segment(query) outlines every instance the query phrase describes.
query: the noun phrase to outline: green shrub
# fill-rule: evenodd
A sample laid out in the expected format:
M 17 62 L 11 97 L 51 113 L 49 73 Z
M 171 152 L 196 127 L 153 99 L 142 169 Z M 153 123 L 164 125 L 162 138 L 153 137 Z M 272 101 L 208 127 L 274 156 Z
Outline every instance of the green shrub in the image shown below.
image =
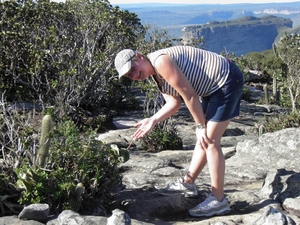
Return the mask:
M 152 152 L 158 152 L 164 150 L 175 150 L 182 149 L 182 141 L 177 132 L 176 125 L 172 120 L 172 117 L 171 117 L 157 124 L 149 134 L 142 139 L 143 145 L 147 151 Z M 145 118 L 150 117 L 154 114 L 161 109 L 161 107 L 166 103 L 162 95 L 159 91 L 154 82 L 148 79 L 142 82 L 139 82 L 139 84 L 141 91 L 145 96 L 144 103 L 144 108 L 143 112 Z
M 82 212 L 91 212 L 98 204 L 107 208 L 117 188 L 121 183 L 121 176 L 117 168 L 121 160 L 119 152 L 114 150 L 94 138 L 96 134 L 92 131 L 87 131 L 82 135 L 74 123 L 70 121 L 65 121 L 54 127 L 50 135 L 51 141 L 50 154 L 46 161 L 44 168 L 34 168 L 28 161 L 24 161 L 22 165 L 16 172 L 18 176 L 18 180 L 15 187 L 23 189 L 18 203 L 24 204 L 39 203 L 48 203 L 52 212 L 57 210 L 59 211 L 67 209 Z M 82 187 L 83 192 L 78 192 L 78 185 Z
M 264 118 L 264 121 L 259 122 L 258 131 L 261 136 L 263 130 L 264 133 L 269 132 L 273 132 L 288 128 L 295 127 L 299 127 L 300 125 L 300 116 L 298 113 L 294 112 L 293 112 L 289 114 L 279 114 L 278 116 L 274 117 L 268 117 Z
M 156 125 L 152 132 L 143 138 L 143 144 L 145 145 L 145 149 L 150 152 L 159 152 L 163 150 L 175 150 L 182 149 L 182 141 L 177 132 L 176 127 L 171 121 L 170 119 L 167 121 L 165 121 Z
M 81 119 L 83 109 L 91 114 L 102 114 L 101 108 L 118 109 L 128 92 L 123 86 L 118 85 L 117 74 L 113 66 L 113 58 L 120 49 L 131 47 L 135 48 L 136 44 L 142 37 L 144 33 L 144 29 L 137 15 L 126 10 L 121 10 L 118 6 L 114 7 L 107 1 L 97 0 L 93 1 L 83 0 L 61 2 L 49 1 L 18 0 L 14 1 L 0 1 L 0 52 L 1 56 L 0 71 L 0 92 L 5 92 L 9 101 L 15 101 L 38 102 L 42 104 L 54 106 L 57 113 L 61 118 L 67 114 L 70 118 Z

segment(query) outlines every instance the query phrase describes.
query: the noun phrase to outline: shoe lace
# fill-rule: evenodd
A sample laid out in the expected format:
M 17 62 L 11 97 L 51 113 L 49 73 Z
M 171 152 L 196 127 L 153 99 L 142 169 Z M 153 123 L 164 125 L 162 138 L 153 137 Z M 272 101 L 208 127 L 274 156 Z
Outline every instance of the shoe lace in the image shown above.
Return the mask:
M 214 197 L 213 195 L 209 195 L 205 200 L 205 201 L 202 202 L 195 207 L 198 209 L 208 209 L 210 207 L 209 204 L 213 199 L 214 201 Z

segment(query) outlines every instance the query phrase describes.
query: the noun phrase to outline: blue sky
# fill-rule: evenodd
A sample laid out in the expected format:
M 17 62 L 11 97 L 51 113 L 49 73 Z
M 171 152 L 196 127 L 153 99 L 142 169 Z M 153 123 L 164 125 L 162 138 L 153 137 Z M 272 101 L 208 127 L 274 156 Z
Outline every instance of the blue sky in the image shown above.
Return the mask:
M 143 3 L 163 3 L 186 4 L 226 4 L 241 3 L 274 3 L 293 2 L 298 2 L 300 1 L 286 0 L 226 0 L 226 3 L 223 1 L 225 0 L 187 0 L 179 2 L 176 0 L 110 0 L 109 2 L 112 4 L 116 4 Z

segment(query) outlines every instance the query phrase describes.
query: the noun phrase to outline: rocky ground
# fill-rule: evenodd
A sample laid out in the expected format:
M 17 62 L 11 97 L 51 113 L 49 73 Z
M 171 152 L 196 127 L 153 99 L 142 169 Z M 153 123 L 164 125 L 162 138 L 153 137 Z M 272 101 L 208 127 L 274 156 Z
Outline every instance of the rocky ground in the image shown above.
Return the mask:
M 144 225 L 148 224 L 167 225 L 213 225 L 253 224 L 258 225 L 274 224 L 285 225 L 300 224 L 300 128 L 291 128 L 272 133 L 267 133 L 259 136 L 257 131 L 264 117 L 283 112 L 278 107 L 259 105 L 243 101 L 241 105 L 241 115 L 233 119 L 222 139 L 222 146 L 226 161 L 225 193 L 230 203 L 231 211 L 226 215 L 209 218 L 195 218 L 188 215 L 188 210 L 204 200 L 210 191 L 210 180 L 208 168 L 204 169 L 196 181 L 199 192 L 198 196 L 194 198 L 186 198 L 177 194 L 170 196 L 162 196 L 158 194 L 157 190 L 185 173 L 188 168 L 195 142 L 194 123 L 188 111 L 184 106 L 174 117 L 176 121 L 178 134 L 183 139 L 183 148 L 176 150 L 167 150 L 157 153 L 148 152 L 138 142 L 134 142 L 129 149 L 130 155 L 130 160 L 120 165 L 123 176 L 123 189 L 119 191 L 111 206 L 114 210 L 113 215 L 103 216 L 98 215 L 90 216 L 85 216 L 66 211 L 60 214 L 58 218 L 52 218 L 47 222 L 39 222 L 35 220 L 21 220 L 15 217 L 0 217 L 0 225 L 14 224 L 18 225 L 33 224 L 38 225 L 42 224 L 53 225 L 77 224 L 83 225 L 98 224 L 119 225 L 123 224 Z M 113 118 L 116 129 L 99 135 L 98 139 L 110 145 L 120 148 L 127 148 L 131 141 L 131 136 L 135 130 L 132 126 L 142 118 L 142 112 L 137 110 L 125 112 Z M 120 220 L 115 220 L 116 216 Z
M 299 128 L 292 130 L 285 130 L 275 134 L 265 134 L 258 138 L 258 128 L 265 116 L 271 116 L 281 110 L 276 107 L 251 104 L 243 101 L 241 105 L 241 115 L 232 121 L 222 139 L 222 144 L 227 166 L 226 172 L 225 193 L 231 205 L 231 213 L 220 217 L 206 218 L 193 218 L 188 215 L 188 210 L 204 200 L 210 190 L 210 177 L 206 167 L 196 181 L 200 194 L 194 199 L 185 198 L 179 195 L 167 196 L 162 196 L 157 193 L 157 189 L 164 187 L 171 181 L 184 174 L 188 167 L 195 141 L 194 123 L 187 110 L 183 107 L 175 117 L 178 124 L 177 128 L 184 145 L 183 149 L 170 151 L 166 150 L 159 153 L 149 153 L 140 148 L 139 143 L 133 144 L 130 149 L 130 160 L 120 167 L 123 171 L 125 189 L 120 192 L 113 206 L 127 212 L 131 218 L 154 224 L 215 224 L 223 222 L 219 224 L 300 224 L 300 213 L 295 205 L 299 200 L 300 190 L 293 185 L 299 183 L 299 159 L 295 160 L 294 156 L 299 154 Z M 115 118 L 115 124 L 119 129 L 100 135 L 99 139 L 107 143 L 114 144 L 124 148 L 128 146 L 131 140 L 130 135 L 136 130 L 131 126 L 142 118 L 138 110 Z M 294 183 L 287 183 L 279 178 L 288 176 Z M 286 199 L 293 201 L 294 206 L 286 206 Z M 286 195 L 286 188 L 291 195 Z M 265 177 L 269 177 L 268 182 Z M 280 219 L 281 223 L 277 223 Z

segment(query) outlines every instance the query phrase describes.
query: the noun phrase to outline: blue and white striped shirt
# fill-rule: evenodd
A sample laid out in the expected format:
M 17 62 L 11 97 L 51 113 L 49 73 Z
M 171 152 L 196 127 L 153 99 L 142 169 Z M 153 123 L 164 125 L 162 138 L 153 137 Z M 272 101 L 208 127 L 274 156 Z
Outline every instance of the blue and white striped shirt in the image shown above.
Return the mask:
M 199 96 L 206 96 L 214 92 L 221 87 L 222 87 L 226 80 L 230 71 L 230 65 L 228 59 L 222 56 L 212 52 L 189 46 L 175 46 L 156 51 L 149 54 L 147 56 L 152 64 L 155 65 L 155 60 L 161 55 L 165 54 L 171 56 L 183 73 L 187 78 Z M 161 86 L 157 83 L 161 92 L 167 94 L 174 96 L 179 96 L 179 93 L 163 79 Z M 161 79 L 162 77 L 158 74 Z

